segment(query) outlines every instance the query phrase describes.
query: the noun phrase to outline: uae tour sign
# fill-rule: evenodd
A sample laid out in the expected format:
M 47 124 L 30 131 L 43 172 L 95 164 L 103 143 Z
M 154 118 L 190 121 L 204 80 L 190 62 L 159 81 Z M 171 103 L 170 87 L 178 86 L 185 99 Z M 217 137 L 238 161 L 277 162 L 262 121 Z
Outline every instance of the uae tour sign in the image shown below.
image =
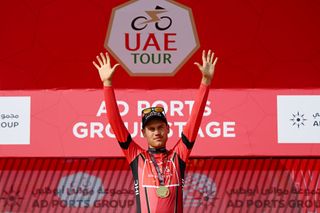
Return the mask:
M 131 75 L 138 76 L 173 76 L 179 69 L 192 55 L 199 48 L 199 42 L 192 14 L 191 9 L 172 0 L 134 0 L 121 5 L 113 9 L 105 42 L 105 46 L 110 53 L 114 56 Z

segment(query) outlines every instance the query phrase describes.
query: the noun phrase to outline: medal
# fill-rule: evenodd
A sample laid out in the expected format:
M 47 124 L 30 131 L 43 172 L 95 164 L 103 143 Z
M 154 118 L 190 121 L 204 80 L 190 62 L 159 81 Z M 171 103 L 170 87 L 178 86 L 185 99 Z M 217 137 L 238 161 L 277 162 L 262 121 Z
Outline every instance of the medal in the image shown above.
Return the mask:
M 165 198 L 169 196 L 170 193 L 168 187 L 163 186 L 159 186 L 156 190 L 157 196 L 161 198 Z

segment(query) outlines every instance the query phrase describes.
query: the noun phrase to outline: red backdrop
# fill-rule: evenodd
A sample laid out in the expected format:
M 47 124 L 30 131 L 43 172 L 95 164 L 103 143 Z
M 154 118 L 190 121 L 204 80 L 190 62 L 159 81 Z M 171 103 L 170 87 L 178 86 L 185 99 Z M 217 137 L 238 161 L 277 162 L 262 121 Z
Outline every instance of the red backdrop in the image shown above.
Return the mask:
M 200 76 L 193 62 L 200 59 L 202 49 L 212 48 L 220 58 L 212 88 L 302 88 L 319 86 L 320 66 L 320 2 L 316 0 L 299 1 L 295 0 L 260 0 L 192 1 L 180 0 L 179 2 L 192 8 L 198 32 L 200 43 L 200 49 L 182 68 L 174 77 L 130 77 L 121 67 L 115 77 L 115 87 L 123 88 L 197 88 Z M 104 50 L 103 46 L 112 8 L 127 1 L 121 0 L 13 0 L 0 2 L 0 89 L 100 88 L 101 84 L 91 62 L 99 52 Z
M 116 88 L 156 89 L 161 88 L 197 88 L 201 76 L 192 62 L 201 60 L 201 49 L 213 49 L 220 58 L 212 88 L 310 88 L 319 87 L 320 67 L 320 1 L 316 0 L 250 0 L 196 1 L 178 0 L 192 9 L 200 42 L 200 49 L 182 68 L 174 77 L 130 77 L 121 67 L 117 72 L 114 83 Z M 91 62 L 100 51 L 104 51 L 104 43 L 112 8 L 128 1 L 120 0 L 12 0 L 0 2 L 0 90 L 29 90 L 82 88 L 101 88 L 101 83 Z M 211 184 L 215 197 L 206 197 L 201 189 L 188 188 L 184 203 L 194 205 L 186 200 L 196 197 L 196 201 L 202 206 L 186 206 L 188 212 L 199 212 L 205 207 L 208 212 L 254 212 L 258 210 L 270 212 L 275 209 L 279 212 L 314 212 L 319 206 L 319 159 L 192 159 L 188 167 L 192 174 L 205 174 L 205 184 L 209 180 L 216 185 Z M 82 212 L 83 210 L 62 205 L 49 206 L 56 201 L 60 205 L 61 199 L 51 190 L 57 190 L 59 181 L 64 177 L 76 174 L 86 178 L 85 173 L 99 177 L 103 182 L 104 189 L 112 189 L 116 186 L 128 201 L 126 210 L 134 209 L 134 199 L 131 194 L 132 182 L 117 178 L 130 177 L 127 163 L 122 159 L 26 159 L 9 159 L 1 158 L 0 163 L 0 211 L 49 211 L 50 209 Z M 104 201 L 103 210 L 108 204 L 113 212 L 117 211 L 115 199 L 119 200 L 121 196 L 117 194 L 113 198 L 107 195 L 99 199 Z M 262 194 L 263 189 L 271 190 Z M 259 190 L 251 193 L 257 186 Z M 227 194 L 233 190 L 231 197 Z M 87 212 L 93 211 L 90 207 Z M 198 187 L 199 183 L 193 183 Z

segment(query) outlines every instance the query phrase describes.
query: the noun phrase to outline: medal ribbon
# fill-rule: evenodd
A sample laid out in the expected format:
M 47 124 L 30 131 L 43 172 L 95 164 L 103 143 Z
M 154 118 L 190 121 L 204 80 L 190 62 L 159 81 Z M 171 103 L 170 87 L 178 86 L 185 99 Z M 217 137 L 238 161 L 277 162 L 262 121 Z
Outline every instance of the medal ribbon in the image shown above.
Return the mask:
M 164 178 L 161 173 L 159 166 L 156 161 L 154 156 L 152 152 L 151 154 L 150 150 L 149 152 L 151 159 L 152 162 L 155 168 L 158 175 L 159 183 L 162 187 L 163 186 L 165 185 Z M 166 154 L 165 161 L 162 163 L 166 162 L 167 165 L 167 159 L 168 157 L 166 152 Z M 166 168 L 167 167 L 164 167 L 164 171 Z

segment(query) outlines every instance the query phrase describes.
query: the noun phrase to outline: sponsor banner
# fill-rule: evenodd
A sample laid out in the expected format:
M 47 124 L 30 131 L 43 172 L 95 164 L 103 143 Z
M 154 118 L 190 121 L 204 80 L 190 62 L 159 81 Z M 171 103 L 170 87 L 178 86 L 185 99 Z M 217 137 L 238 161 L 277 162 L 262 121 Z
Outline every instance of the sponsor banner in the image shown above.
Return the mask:
M 184 212 L 317 212 L 320 207 L 319 197 L 320 193 L 319 183 L 320 159 L 289 159 L 192 159 L 188 162 L 183 191 Z M 111 159 L 102 158 L 90 159 L 58 159 L 54 158 L 46 159 L 37 158 L 17 159 L 0 159 L 0 212 L 55 212 L 74 211 L 85 212 L 108 211 L 134 212 L 136 207 L 134 188 L 132 175 L 128 164 L 124 158 Z
M 292 95 L 290 96 L 277 96 L 278 102 L 278 139 L 279 143 L 320 143 L 320 95 L 312 95 L 298 96 Z
M 32 101 L 31 112 L 31 129 L 30 144 L 23 146 L 0 144 L 0 155 L 6 157 L 29 157 L 60 156 L 77 157 L 86 156 L 123 157 L 122 152 L 107 121 L 105 105 L 102 90 L 52 90 L 50 91 L 1 91 L 0 96 L 29 96 Z M 284 144 L 278 142 L 277 125 L 277 95 L 290 95 L 294 94 L 303 95 L 310 95 L 310 91 L 304 90 L 211 90 L 208 99 L 192 156 L 245 156 L 312 155 L 317 156 L 320 152 L 320 146 L 313 144 L 304 144 L 305 140 L 298 144 Z M 128 129 L 135 141 L 142 147 L 147 148 L 147 144 L 141 133 L 141 109 L 151 106 L 161 105 L 165 108 L 171 130 L 167 144 L 168 148 L 173 147 L 180 137 L 183 127 L 187 121 L 192 108 L 197 91 L 195 88 L 186 90 L 115 90 L 121 115 Z M 301 126 L 298 130 L 296 125 L 291 124 L 292 114 L 289 114 L 288 121 L 289 127 L 298 131 L 308 126 Z M 320 90 L 312 90 L 312 95 L 320 94 Z M 315 111 L 311 111 L 311 117 L 305 119 L 313 119 L 312 115 L 317 115 Z M 309 113 L 304 110 L 298 113 Z M 4 140 L 1 135 L 0 140 Z
M 17 97 L 13 96 L 11 97 L 0 97 L 0 145 L 6 144 L 7 145 L 17 145 L 30 144 L 30 97 Z
M 93 212 L 99 209 L 106 211 L 123 210 L 123 212 L 131 212 L 135 207 L 135 196 L 132 181 L 131 172 L 125 160 L 105 160 L 99 159 L 95 160 L 63 159 L 55 159 L 31 160 L 20 160 L 22 165 L 15 165 L 15 161 L 10 160 L 2 162 L 0 186 L 0 212 L 33 212 L 56 211 L 58 212 L 76 210 L 85 210 L 89 212 Z M 19 168 L 9 170 L 4 169 L 8 163 Z

